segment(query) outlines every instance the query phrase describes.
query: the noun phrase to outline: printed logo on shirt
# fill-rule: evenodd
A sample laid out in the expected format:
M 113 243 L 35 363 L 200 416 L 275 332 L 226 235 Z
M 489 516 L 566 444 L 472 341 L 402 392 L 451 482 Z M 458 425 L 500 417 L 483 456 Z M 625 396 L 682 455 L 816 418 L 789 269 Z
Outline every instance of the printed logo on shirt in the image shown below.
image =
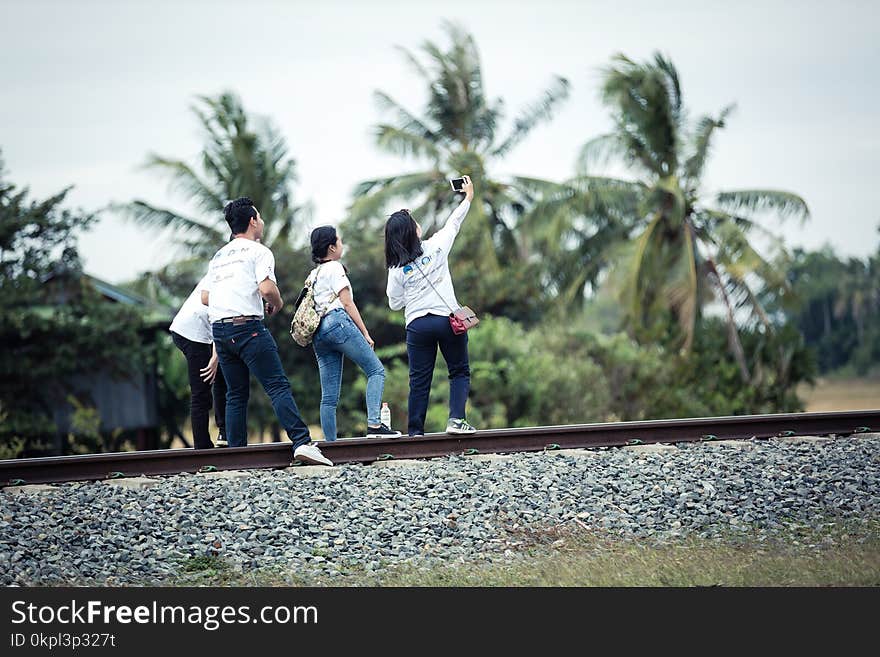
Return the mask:
M 423 255 L 419 260 L 419 264 L 422 266 L 428 266 L 432 261 L 432 257 L 427 255 Z M 406 276 L 418 270 L 412 265 L 405 265 L 403 268 L 403 274 Z

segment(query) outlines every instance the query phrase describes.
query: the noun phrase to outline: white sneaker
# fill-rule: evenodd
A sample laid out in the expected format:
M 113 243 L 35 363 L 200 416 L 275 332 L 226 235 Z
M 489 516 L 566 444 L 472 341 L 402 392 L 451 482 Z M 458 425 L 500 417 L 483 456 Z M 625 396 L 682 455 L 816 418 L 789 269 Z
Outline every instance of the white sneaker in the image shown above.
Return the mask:
M 454 418 L 450 418 L 447 424 L 446 433 L 451 434 L 472 434 L 478 431 L 464 419 Z
M 320 449 L 315 444 L 305 444 L 296 448 L 294 452 L 294 460 L 299 460 L 308 463 L 320 465 L 333 466 L 333 463 L 321 453 Z

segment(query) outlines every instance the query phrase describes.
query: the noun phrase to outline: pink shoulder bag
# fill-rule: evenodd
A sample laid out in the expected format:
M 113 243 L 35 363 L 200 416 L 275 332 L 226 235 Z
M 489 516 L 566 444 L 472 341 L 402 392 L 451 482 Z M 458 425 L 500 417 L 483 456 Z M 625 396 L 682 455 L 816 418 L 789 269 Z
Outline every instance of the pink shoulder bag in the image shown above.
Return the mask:
M 480 320 L 469 306 L 460 306 L 457 310 L 453 310 L 446 300 L 439 292 L 428 277 L 421 269 L 415 259 L 413 263 L 438 296 L 451 312 L 449 316 L 450 325 L 454 334 L 459 335 L 464 333 L 478 324 Z

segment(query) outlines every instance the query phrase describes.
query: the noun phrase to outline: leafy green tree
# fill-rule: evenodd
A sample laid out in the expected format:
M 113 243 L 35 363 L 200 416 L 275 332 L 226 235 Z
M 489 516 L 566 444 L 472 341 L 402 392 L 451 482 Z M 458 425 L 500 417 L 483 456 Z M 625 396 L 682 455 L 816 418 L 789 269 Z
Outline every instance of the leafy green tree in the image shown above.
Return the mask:
M 760 224 L 755 215 L 769 210 L 783 217 L 808 218 L 808 208 L 801 197 L 785 191 L 758 189 L 719 192 L 712 201 L 704 197 L 701 181 L 715 131 L 724 127 L 733 106 L 725 108 L 717 117 L 704 116 L 691 123 L 685 110 L 678 73 L 670 60 L 658 54 L 650 61 L 639 63 L 619 54 L 603 73 L 602 98 L 611 111 L 616 129 L 587 142 L 580 153 L 577 176 L 560 185 L 533 181 L 532 191 L 545 194 L 526 224 L 533 230 L 551 235 L 543 244 L 564 254 L 584 248 L 608 224 L 615 228 L 614 237 L 619 237 L 621 225 L 629 238 L 614 254 L 617 261 L 607 283 L 616 287 L 627 328 L 642 341 L 664 340 L 688 350 L 693 346 L 698 323 L 709 304 L 720 303 L 728 328 L 728 343 L 744 382 L 751 378 L 737 326 L 750 318 L 772 331 L 771 323 L 758 298 L 769 290 L 783 296 L 786 291 L 785 269 L 759 253 L 753 242 L 756 235 L 773 238 Z M 623 166 L 633 177 L 617 178 L 594 174 L 594 166 L 613 161 Z M 781 243 L 774 239 L 773 246 L 784 254 Z M 564 262 L 559 252 L 550 261 Z
M 788 313 L 809 346 L 815 350 L 820 372 L 826 373 L 851 366 L 857 375 L 864 375 L 880 363 L 880 252 L 863 260 L 852 258 L 845 260 L 838 257 L 830 247 L 817 251 L 794 250 L 788 275 L 790 283 L 797 296 L 797 306 Z
M 381 150 L 413 160 L 419 170 L 365 181 L 357 186 L 349 224 L 356 234 L 379 236 L 363 246 L 379 261 L 384 213 L 395 203 L 407 204 L 429 234 L 460 200 L 450 189 L 448 177 L 468 174 L 475 183 L 476 195 L 457 245 L 458 256 L 452 263 L 455 280 L 462 289 L 468 289 L 468 302 L 486 312 L 520 314 L 539 293 L 538 282 L 529 269 L 531 252 L 516 229 L 525 198 L 515 179 L 501 180 L 492 176 L 492 168 L 542 122 L 548 120 L 568 94 L 569 83 L 557 76 L 536 102 L 524 108 L 515 119 L 512 129 L 503 134 L 501 125 L 504 114 L 504 101 L 486 96 L 480 57 L 474 38 L 461 27 L 447 22 L 443 26 L 450 43 L 446 49 L 428 40 L 421 47 L 422 59 L 407 50 L 402 51 L 427 89 L 428 103 L 419 115 L 380 90 L 374 94 L 382 109 L 392 117 L 375 127 L 376 143 Z
M 137 311 L 126 306 L 99 302 L 97 292 L 83 282 L 81 263 L 76 244 L 76 232 L 88 228 L 95 220 L 95 216 L 62 208 L 70 187 L 44 200 L 30 200 L 28 188 L 19 190 L 7 180 L 0 159 L 0 340 L 4 346 L 0 353 L 0 445 L 5 453 L 30 453 L 49 448 L 62 453 L 78 440 L 94 447 L 96 418 L 87 398 L 83 400 L 72 378 L 81 373 L 105 372 L 123 379 L 130 372 L 145 368 L 149 358 L 139 336 L 145 325 Z M 75 402 L 73 435 L 61 437 L 54 422 L 53 410 L 73 395 Z M 105 443 L 103 447 L 119 447 Z

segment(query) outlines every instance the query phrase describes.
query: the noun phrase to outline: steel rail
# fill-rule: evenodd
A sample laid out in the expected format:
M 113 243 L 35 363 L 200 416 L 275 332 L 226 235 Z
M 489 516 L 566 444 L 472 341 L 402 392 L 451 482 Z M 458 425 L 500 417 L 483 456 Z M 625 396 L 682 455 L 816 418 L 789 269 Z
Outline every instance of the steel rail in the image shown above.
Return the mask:
M 471 435 L 429 434 L 415 438 L 379 439 L 356 438 L 319 443 L 323 453 L 336 464 L 363 463 L 394 459 L 422 459 L 457 454 L 511 453 L 561 449 L 606 447 L 645 444 L 812 435 L 844 435 L 880 430 L 880 409 L 829 413 L 804 413 L 677 419 L 484 430 Z M 292 450 L 289 442 L 206 450 L 176 449 L 69 456 L 0 460 L 0 486 L 94 480 L 113 478 L 231 470 L 282 468 L 292 465 Z

